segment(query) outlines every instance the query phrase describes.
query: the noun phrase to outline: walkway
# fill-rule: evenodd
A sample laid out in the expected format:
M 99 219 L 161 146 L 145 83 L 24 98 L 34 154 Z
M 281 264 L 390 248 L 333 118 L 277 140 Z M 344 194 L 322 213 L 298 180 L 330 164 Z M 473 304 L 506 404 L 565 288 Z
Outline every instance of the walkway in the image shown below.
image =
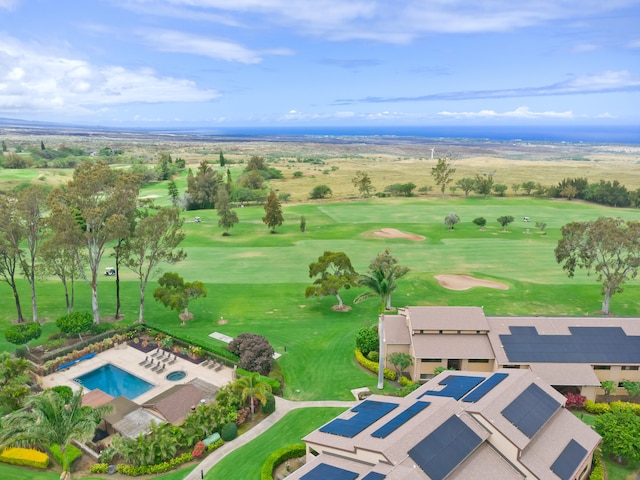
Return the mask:
M 243 446 L 251 441 L 267 430 L 280 420 L 290 411 L 295 409 L 313 407 L 341 407 L 350 408 L 356 405 L 357 401 L 312 401 L 296 402 L 287 400 L 280 397 L 276 397 L 276 411 L 270 415 L 257 425 L 231 442 L 225 444 L 221 447 L 210 454 L 185 477 L 184 480 L 199 480 L 219 461 L 231 452 Z

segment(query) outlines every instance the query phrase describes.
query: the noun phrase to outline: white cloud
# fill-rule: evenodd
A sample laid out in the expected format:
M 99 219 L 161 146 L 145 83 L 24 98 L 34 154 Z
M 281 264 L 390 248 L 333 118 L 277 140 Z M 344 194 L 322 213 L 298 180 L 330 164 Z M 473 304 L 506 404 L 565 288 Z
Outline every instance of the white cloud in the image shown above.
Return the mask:
M 19 0 L 0 0 L 0 9 L 12 10 L 17 4 L 18 4 Z
M 288 55 L 292 52 L 288 50 L 273 50 L 255 51 L 234 42 L 209 38 L 171 30 L 152 29 L 139 32 L 146 42 L 154 48 L 163 51 L 185 53 L 213 58 L 231 62 L 238 62 L 248 64 L 256 64 L 262 61 L 261 55 Z
M 438 112 L 438 115 L 445 117 L 473 119 L 471 118 L 513 118 L 530 119 L 545 118 L 566 119 L 570 119 L 575 117 L 572 111 L 558 112 L 553 111 L 535 112 L 531 110 L 526 106 L 521 106 L 512 111 L 502 112 L 497 112 L 493 110 L 483 110 L 475 112 L 456 112 L 444 111 Z
M 376 112 L 366 112 L 340 111 L 321 113 L 307 113 L 299 112 L 295 110 L 291 110 L 281 118 L 281 120 L 294 121 L 332 120 L 356 119 L 373 121 L 382 120 L 412 120 L 424 118 L 429 118 L 425 115 L 421 114 L 409 114 L 401 112 L 392 112 L 388 111 Z
M 43 46 L 26 46 L 14 38 L 0 37 L 0 113 L 20 113 L 53 112 L 63 115 L 90 114 L 99 106 L 137 103 L 198 102 L 209 101 L 220 96 L 215 90 L 200 89 L 193 81 L 159 76 L 151 69 L 130 70 L 119 66 L 97 66 L 82 60 L 54 53 L 49 54 Z

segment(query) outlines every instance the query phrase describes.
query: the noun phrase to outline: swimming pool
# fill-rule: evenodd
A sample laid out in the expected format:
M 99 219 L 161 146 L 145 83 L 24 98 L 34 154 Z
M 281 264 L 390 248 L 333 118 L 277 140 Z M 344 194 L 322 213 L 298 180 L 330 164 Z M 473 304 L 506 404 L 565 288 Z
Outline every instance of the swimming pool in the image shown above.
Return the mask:
M 123 396 L 131 400 L 153 388 L 154 385 L 138 377 L 123 370 L 112 364 L 106 364 L 98 368 L 74 379 L 74 381 L 91 390 L 98 389 L 114 397 Z

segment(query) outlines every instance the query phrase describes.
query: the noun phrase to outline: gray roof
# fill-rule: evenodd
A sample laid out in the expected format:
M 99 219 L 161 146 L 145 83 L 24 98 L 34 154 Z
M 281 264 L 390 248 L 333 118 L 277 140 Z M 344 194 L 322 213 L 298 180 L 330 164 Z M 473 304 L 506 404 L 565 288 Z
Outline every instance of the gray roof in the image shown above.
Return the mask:
M 122 419 L 114 424 L 113 427 L 118 433 L 129 438 L 136 438 L 140 433 L 145 434 L 150 432 L 152 423 L 159 424 L 164 423 L 164 420 L 146 409 L 138 408 L 138 409 L 128 414 Z
M 489 327 L 482 308 L 478 307 L 461 307 L 439 306 L 413 306 L 405 308 L 409 319 L 410 328 L 413 330 L 457 330 L 488 331 Z
M 494 354 L 487 335 L 455 334 L 423 334 L 413 336 L 413 346 L 415 357 L 419 359 L 462 359 L 466 358 L 475 359 L 494 359 Z
M 400 315 L 384 315 L 384 339 L 386 344 L 401 345 L 409 345 L 411 342 L 411 336 L 404 316 Z
M 600 381 L 589 364 L 581 364 L 565 363 L 559 368 L 558 364 L 550 363 L 531 363 L 529 366 L 532 372 L 546 383 L 555 386 L 600 386 Z
M 123 419 L 127 415 L 132 412 L 140 408 L 138 404 L 127 398 L 123 396 L 119 396 L 107 403 L 112 406 L 114 407 L 114 411 L 111 413 L 103 416 L 104 421 L 108 424 L 113 425 Z
M 158 413 L 165 419 L 173 424 L 180 424 L 186 417 L 198 404 L 203 398 L 203 393 L 194 384 L 182 384 L 173 386 L 156 396 L 146 401 L 143 405 L 143 407 L 152 409 Z

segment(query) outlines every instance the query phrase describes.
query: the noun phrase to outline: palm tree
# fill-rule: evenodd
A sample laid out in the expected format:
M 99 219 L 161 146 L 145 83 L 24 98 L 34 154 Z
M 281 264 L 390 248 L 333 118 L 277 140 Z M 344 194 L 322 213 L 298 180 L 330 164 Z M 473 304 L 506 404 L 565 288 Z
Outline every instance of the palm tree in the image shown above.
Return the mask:
M 354 299 L 355 304 L 359 303 L 364 300 L 374 297 L 380 298 L 381 304 L 380 304 L 379 327 L 378 333 L 379 335 L 379 361 L 378 382 L 377 389 L 384 389 L 384 347 L 383 342 L 385 301 L 390 298 L 392 292 L 396 290 L 397 286 L 395 282 L 397 266 L 393 266 L 385 272 L 381 267 L 373 270 L 371 275 L 360 275 L 358 282 L 359 286 L 366 286 L 370 291 L 364 292 Z
M 24 410 L 14 412 L 3 418 L 0 431 L 0 450 L 10 446 L 33 447 L 45 448 L 53 444 L 59 445 L 63 462 L 61 479 L 67 480 L 71 479 L 70 468 L 67 449 L 72 441 L 84 442 L 92 438 L 97 425 L 101 420 L 103 415 L 113 410 L 113 406 L 104 406 L 95 408 L 82 405 L 82 390 L 76 391 L 66 404 L 63 397 L 53 390 L 48 390 L 43 393 L 28 399 Z
M 266 404 L 267 399 L 266 395 L 271 392 L 271 386 L 266 382 L 262 380 L 260 374 L 256 372 L 251 372 L 249 375 L 238 378 L 232 385 L 233 390 L 241 394 L 242 399 L 245 403 L 247 399 L 250 401 L 251 417 L 252 421 L 254 417 L 254 398 L 258 399 L 263 406 Z

